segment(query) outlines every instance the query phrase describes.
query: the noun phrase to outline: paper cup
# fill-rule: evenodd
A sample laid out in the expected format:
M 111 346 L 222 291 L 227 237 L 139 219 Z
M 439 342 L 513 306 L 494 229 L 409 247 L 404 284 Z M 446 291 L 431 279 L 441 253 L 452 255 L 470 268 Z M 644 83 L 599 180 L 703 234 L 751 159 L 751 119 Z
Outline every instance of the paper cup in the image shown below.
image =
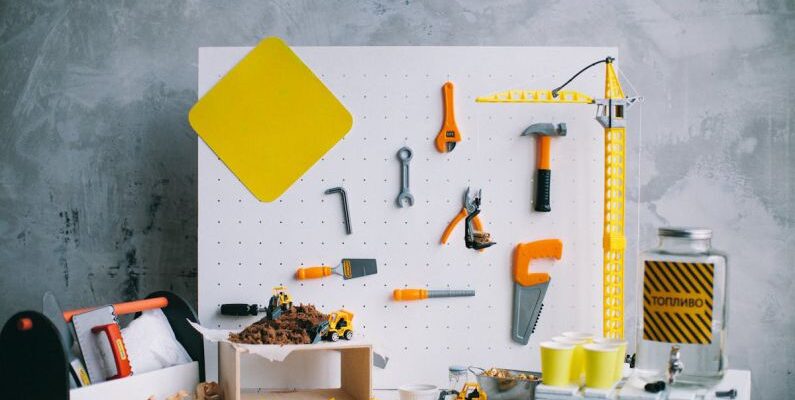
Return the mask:
M 598 344 L 587 344 L 583 346 L 585 354 L 585 384 L 587 388 L 604 389 L 610 388 L 616 383 L 615 374 L 615 361 L 618 351 L 618 347 L 614 345 Z
M 542 378 L 544 384 L 550 386 L 560 386 L 564 387 L 570 385 L 571 370 L 574 351 L 573 345 L 549 341 L 540 343 Z
M 556 336 L 551 339 L 553 342 L 565 344 L 574 346 L 572 365 L 570 371 L 570 381 L 571 383 L 579 386 L 581 382 L 584 371 L 584 352 L 583 345 L 587 343 L 586 340 L 566 337 L 562 336 Z
M 438 388 L 436 386 L 428 384 L 408 384 L 410 385 L 405 385 L 398 388 L 399 396 L 400 400 L 436 400 L 438 396 L 439 392 Z
M 585 340 L 588 344 L 593 342 L 594 335 L 590 333 L 584 332 L 570 331 L 566 331 L 568 332 L 564 332 L 559 336 L 563 336 L 565 337 Z
M 619 380 L 623 378 L 624 362 L 626 354 L 627 345 L 626 341 L 622 339 L 610 338 L 596 338 L 593 343 L 617 346 L 617 354 L 615 364 L 614 376 L 615 380 Z

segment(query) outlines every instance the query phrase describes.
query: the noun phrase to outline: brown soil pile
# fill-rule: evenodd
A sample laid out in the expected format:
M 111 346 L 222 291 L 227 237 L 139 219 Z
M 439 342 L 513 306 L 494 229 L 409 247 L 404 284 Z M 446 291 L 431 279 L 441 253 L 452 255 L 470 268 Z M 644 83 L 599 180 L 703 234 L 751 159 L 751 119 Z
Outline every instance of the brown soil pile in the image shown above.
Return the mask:
M 290 310 L 284 312 L 275 320 L 262 319 L 247 327 L 239 333 L 230 333 L 229 340 L 236 343 L 251 344 L 307 344 L 311 343 L 307 330 L 317 325 L 323 321 L 328 321 L 328 315 L 322 313 L 310 304 L 305 305 L 293 306 Z

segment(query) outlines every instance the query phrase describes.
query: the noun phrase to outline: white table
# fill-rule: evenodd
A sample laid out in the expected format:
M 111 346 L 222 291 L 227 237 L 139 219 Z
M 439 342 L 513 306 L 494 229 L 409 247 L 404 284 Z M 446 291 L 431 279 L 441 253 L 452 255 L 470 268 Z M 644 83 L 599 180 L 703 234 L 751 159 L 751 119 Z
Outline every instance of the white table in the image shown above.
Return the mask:
M 737 391 L 737 395 L 736 400 L 751 400 L 751 373 L 747 370 L 728 370 L 725 375 L 723 380 L 711 390 L 698 392 L 694 391 L 686 391 L 677 389 L 672 391 L 669 398 L 671 400 L 679 399 L 698 400 L 721 400 L 714 396 L 715 392 L 729 390 L 733 388 Z M 380 390 L 376 389 L 374 392 L 374 398 L 381 400 L 395 400 L 399 398 L 398 390 Z M 653 395 L 647 394 L 641 390 L 638 398 L 649 399 L 653 399 L 658 398 Z M 573 399 L 582 399 L 582 397 L 570 397 Z M 624 390 L 630 390 L 626 387 Z

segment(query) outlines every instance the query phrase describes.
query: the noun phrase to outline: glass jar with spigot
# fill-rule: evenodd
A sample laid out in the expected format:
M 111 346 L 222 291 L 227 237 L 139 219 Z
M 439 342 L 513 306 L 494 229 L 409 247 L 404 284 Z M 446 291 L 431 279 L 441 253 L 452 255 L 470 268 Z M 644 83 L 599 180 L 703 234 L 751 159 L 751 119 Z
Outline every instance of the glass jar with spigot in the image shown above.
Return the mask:
M 642 377 L 650 381 L 665 380 L 671 384 L 711 386 L 720 381 L 727 366 L 726 352 L 727 280 L 727 257 L 711 247 L 712 230 L 700 228 L 669 228 L 659 228 L 659 246 L 641 254 L 638 284 L 638 315 L 636 372 Z

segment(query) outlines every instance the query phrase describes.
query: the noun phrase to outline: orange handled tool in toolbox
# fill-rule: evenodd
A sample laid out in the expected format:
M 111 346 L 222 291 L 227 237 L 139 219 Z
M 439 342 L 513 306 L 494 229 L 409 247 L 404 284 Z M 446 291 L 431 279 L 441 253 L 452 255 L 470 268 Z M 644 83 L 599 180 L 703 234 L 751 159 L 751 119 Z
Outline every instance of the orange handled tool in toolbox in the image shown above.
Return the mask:
M 66 311 L 63 314 L 64 320 L 72 323 L 75 331 L 76 338 L 90 382 L 93 384 L 109 380 L 121 378 L 131 375 L 133 372 L 118 322 L 117 316 L 161 308 L 168 306 L 168 300 L 164 297 L 153 298 L 117 304 Z M 113 368 L 109 365 L 105 365 L 100 337 L 104 337 L 109 345 L 114 363 Z

